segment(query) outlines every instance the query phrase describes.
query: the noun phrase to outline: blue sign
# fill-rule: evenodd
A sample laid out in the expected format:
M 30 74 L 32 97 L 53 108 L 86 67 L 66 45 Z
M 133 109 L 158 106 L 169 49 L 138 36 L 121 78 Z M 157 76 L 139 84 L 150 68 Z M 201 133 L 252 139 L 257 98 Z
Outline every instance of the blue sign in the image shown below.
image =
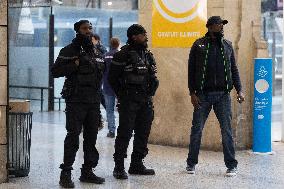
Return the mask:
M 253 129 L 253 152 L 268 153 L 272 151 L 271 132 L 271 120 L 272 98 L 272 58 L 262 58 L 260 59 L 255 59 L 254 74 L 254 107 L 253 112 L 254 110 Z

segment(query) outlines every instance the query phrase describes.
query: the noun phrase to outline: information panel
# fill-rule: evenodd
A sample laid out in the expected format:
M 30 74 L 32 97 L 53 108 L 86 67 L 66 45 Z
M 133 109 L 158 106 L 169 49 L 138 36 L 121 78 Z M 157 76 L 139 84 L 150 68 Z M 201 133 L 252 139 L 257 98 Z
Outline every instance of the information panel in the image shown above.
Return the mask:
M 272 151 L 271 134 L 271 121 L 272 99 L 272 58 L 266 59 L 255 59 L 254 74 L 254 109 L 253 132 L 253 152 L 268 153 Z

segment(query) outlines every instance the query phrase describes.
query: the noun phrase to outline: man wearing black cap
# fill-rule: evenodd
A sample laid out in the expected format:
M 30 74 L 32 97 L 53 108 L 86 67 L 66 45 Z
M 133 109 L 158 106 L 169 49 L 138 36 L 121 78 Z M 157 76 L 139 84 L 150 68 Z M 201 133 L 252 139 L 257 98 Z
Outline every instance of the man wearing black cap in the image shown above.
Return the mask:
M 74 188 L 74 184 L 71 178 L 71 174 L 72 166 L 75 160 L 76 153 L 79 147 L 79 136 L 83 127 L 83 138 L 84 164 L 82 164 L 80 181 L 101 184 L 105 182 L 104 178 L 98 177 L 93 173 L 92 168 L 96 167 L 99 159 L 99 155 L 95 145 L 97 137 L 99 123 L 100 105 L 100 90 L 101 82 L 104 70 L 104 62 L 103 58 L 94 53 L 94 47 L 91 40 L 92 32 L 92 24 L 87 20 L 82 20 L 74 24 L 74 29 L 76 32 L 76 37 L 72 42 L 72 43 L 62 49 L 61 50 L 51 71 L 55 78 L 62 77 L 66 77 L 65 82 L 61 93 L 66 102 L 66 126 L 67 134 L 64 143 L 64 154 L 63 163 L 59 166 L 62 169 L 59 184 L 65 188 Z
M 235 176 L 237 172 L 237 166 L 238 162 L 235 158 L 235 152 L 231 126 L 232 113 L 231 112 L 231 106 L 230 91 L 235 87 L 237 94 L 237 101 L 241 104 L 244 100 L 244 96 L 242 92 L 242 88 L 238 70 L 235 60 L 233 48 L 231 42 L 223 38 L 223 26 L 229 22 L 227 20 L 223 20 L 218 16 L 213 16 L 208 19 L 206 26 L 208 29 L 208 33 L 203 37 L 195 41 L 190 51 L 188 63 L 188 86 L 191 97 L 191 101 L 194 107 L 189 149 L 186 171 L 191 174 L 195 174 L 195 166 L 198 162 L 198 156 L 201 142 L 202 130 L 212 107 L 220 124 L 221 130 L 223 149 L 225 164 L 227 168 L 226 176 Z
M 147 40 L 146 30 L 141 25 L 135 24 L 128 28 L 127 33 L 128 41 L 126 46 L 122 47 L 121 51 L 115 53 L 110 67 L 108 80 L 120 103 L 119 108 L 119 123 L 116 140 L 115 141 L 115 151 L 114 155 L 115 167 L 113 172 L 113 176 L 118 179 L 127 179 L 128 177 L 124 167 L 124 160 L 127 156 L 127 150 L 133 131 L 136 133 L 134 135 L 133 150 L 131 157 L 131 163 L 128 172 L 129 174 L 144 175 L 154 175 L 155 173 L 153 169 L 147 169 L 144 165 L 142 160 L 145 158 L 148 152 L 147 144 L 153 118 L 153 106 L 152 99 L 158 87 L 158 80 L 156 76 L 156 65 L 152 53 L 147 48 Z

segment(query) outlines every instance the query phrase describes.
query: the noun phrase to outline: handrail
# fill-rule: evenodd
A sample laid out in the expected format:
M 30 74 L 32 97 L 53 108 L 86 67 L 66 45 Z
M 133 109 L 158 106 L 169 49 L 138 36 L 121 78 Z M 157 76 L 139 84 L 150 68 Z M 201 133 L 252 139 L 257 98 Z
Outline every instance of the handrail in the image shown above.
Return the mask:
M 9 85 L 9 88 L 17 88 L 32 89 L 40 89 L 41 91 L 41 99 L 40 97 L 41 105 L 41 111 L 43 111 L 43 100 L 44 102 L 43 95 L 43 90 L 48 90 L 53 88 L 51 87 L 46 87 L 32 86 L 27 86 L 13 85 Z
M 59 101 L 54 103 L 58 103 L 58 107 L 60 112 L 61 110 L 61 99 L 64 99 L 61 97 L 55 97 L 53 98 L 58 100 Z
M 20 88 L 35 89 L 47 89 L 45 90 L 49 89 L 52 89 L 52 87 L 46 87 L 32 86 L 27 86 L 13 85 L 9 85 L 9 87 L 14 88 Z

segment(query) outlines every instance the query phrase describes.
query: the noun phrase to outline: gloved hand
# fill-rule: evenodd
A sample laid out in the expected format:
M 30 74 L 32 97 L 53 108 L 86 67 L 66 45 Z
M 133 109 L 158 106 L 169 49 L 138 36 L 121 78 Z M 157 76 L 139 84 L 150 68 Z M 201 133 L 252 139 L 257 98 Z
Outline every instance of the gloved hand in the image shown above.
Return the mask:
M 157 77 L 153 76 L 150 80 L 152 81 L 150 81 L 149 92 L 150 96 L 154 96 L 158 88 L 159 84 L 159 79 L 158 81 Z

